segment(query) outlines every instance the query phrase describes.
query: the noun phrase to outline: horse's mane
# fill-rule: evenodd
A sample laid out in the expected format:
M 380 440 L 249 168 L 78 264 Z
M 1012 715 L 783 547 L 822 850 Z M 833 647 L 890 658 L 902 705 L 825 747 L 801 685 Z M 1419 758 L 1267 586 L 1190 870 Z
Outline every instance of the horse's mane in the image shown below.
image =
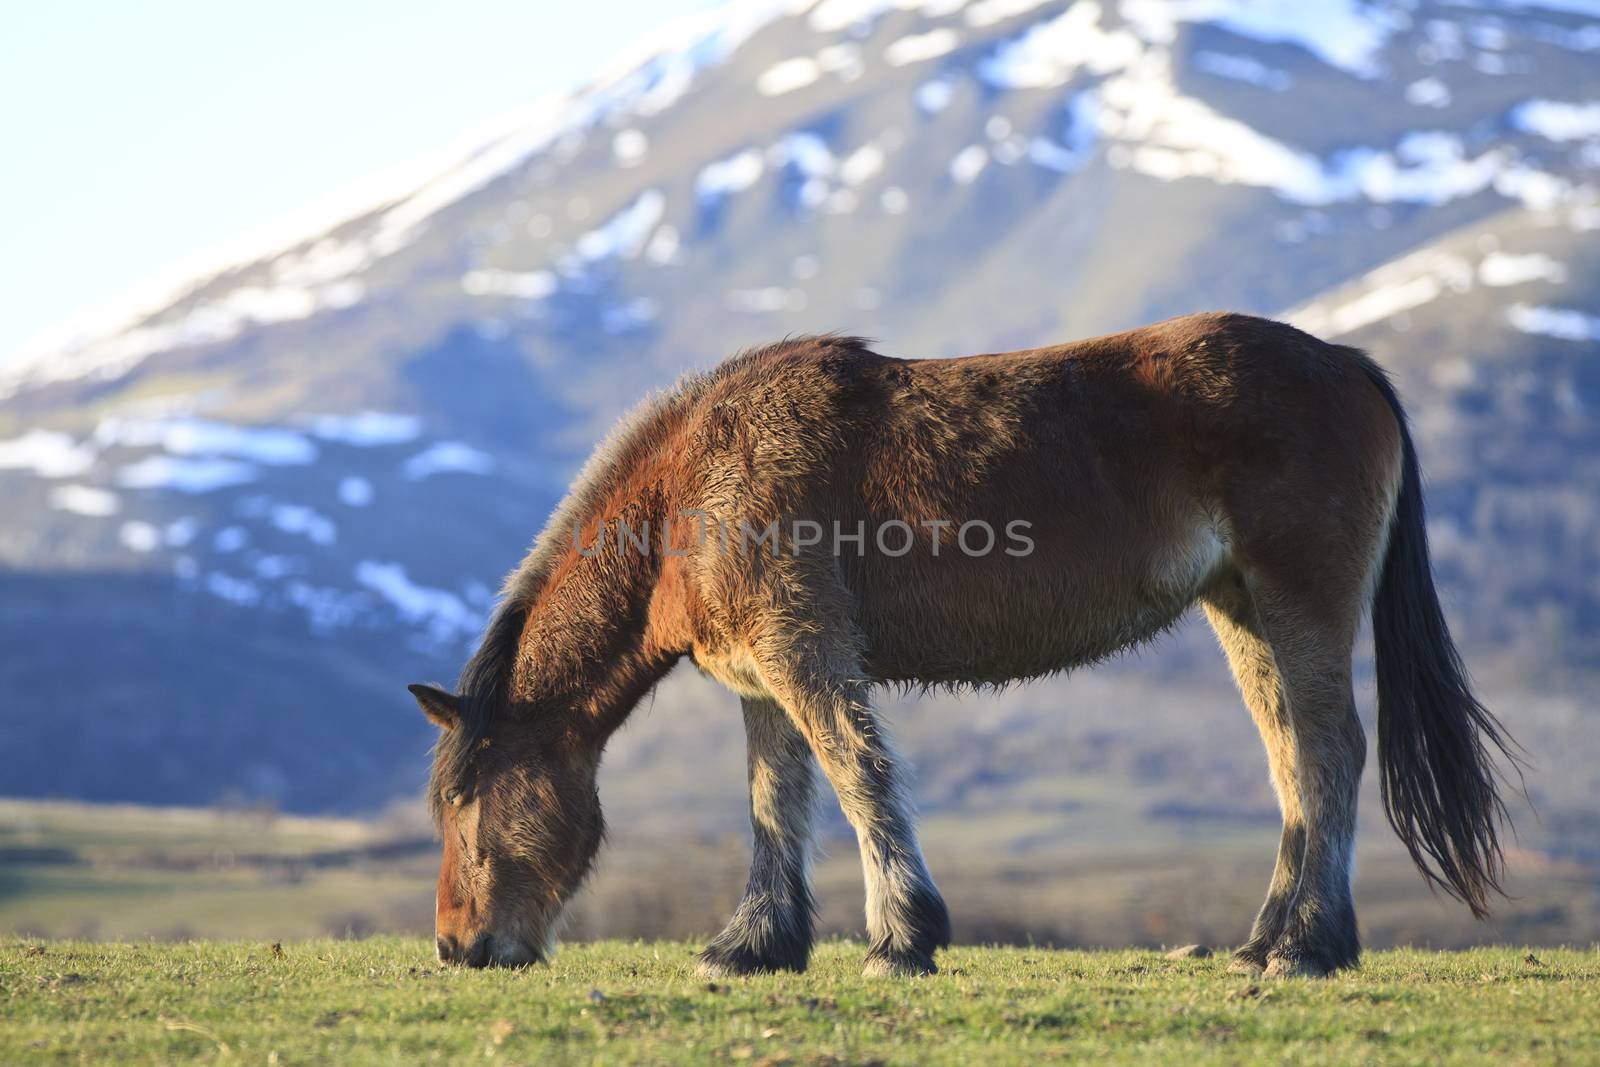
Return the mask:
M 440 732 L 429 786 L 430 804 L 437 815 L 445 785 L 459 780 L 467 762 L 484 735 L 495 708 L 504 701 L 513 674 L 527 614 L 570 549 L 573 526 L 589 517 L 619 476 L 645 460 L 711 387 L 751 363 L 809 349 L 862 351 L 868 342 L 856 337 L 826 334 L 787 338 L 775 344 L 745 350 L 707 371 L 687 374 L 673 386 L 649 396 L 618 422 L 576 475 L 569 490 L 519 565 L 508 575 L 476 652 L 465 665 L 457 685 L 460 708 L 459 721 L 455 729 Z

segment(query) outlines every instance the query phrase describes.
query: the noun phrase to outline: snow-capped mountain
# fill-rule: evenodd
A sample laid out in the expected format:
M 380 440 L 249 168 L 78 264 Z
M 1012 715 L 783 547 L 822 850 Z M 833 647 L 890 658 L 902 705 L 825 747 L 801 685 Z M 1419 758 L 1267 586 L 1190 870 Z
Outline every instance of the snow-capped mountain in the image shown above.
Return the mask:
M 208 257 L 119 307 L 86 315 L 0 362 L 0 609 L 7 683 L 30 710 L 3 719 L 0 792 L 203 802 L 233 789 L 303 808 L 371 805 L 414 787 L 425 725 L 405 708 L 404 681 L 453 675 L 506 571 L 605 426 L 643 394 L 748 345 L 793 332 L 839 329 L 874 336 L 889 355 L 945 355 L 1049 343 L 1215 306 L 1284 316 L 1326 337 L 1362 344 L 1396 372 L 1420 429 L 1441 572 L 1466 641 L 1500 690 L 1580 684 L 1600 652 L 1600 434 L 1600 5 L 1589 0 L 1364 3 L 1359 0 L 748 0 L 697 15 L 637 44 L 586 87 L 511 110 L 437 156 Z M 1600 762 L 1583 742 L 1560 753 L 1591 786 Z

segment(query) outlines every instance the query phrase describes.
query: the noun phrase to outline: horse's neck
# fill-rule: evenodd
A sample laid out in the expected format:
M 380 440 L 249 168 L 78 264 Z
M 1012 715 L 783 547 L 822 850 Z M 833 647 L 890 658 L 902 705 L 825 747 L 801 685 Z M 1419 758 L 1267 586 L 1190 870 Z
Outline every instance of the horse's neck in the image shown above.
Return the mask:
M 602 741 L 624 721 L 644 694 L 668 672 L 678 657 L 659 648 L 649 631 L 649 607 L 659 572 L 658 561 L 648 555 L 609 553 L 591 558 L 576 556 L 558 584 L 532 608 L 521 636 L 515 686 L 528 699 L 551 698 L 580 717 L 585 729 L 597 730 Z

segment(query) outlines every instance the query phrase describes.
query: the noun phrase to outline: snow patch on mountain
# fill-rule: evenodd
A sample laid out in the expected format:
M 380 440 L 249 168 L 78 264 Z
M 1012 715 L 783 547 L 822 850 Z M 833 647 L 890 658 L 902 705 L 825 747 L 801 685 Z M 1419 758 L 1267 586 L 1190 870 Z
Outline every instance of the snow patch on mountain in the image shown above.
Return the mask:
M 614 257 L 632 259 L 640 255 L 657 224 L 662 220 L 665 212 L 665 198 L 659 190 L 647 189 L 640 193 L 632 203 L 618 212 L 604 224 L 581 235 L 575 246 L 578 253 L 584 260 L 592 262 Z
M 36 429 L 10 440 L 0 440 L 0 470 L 27 470 L 42 478 L 57 478 L 78 476 L 88 470 L 94 463 L 96 452 L 64 432 Z
M 1405 90 L 1405 97 L 1408 103 L 1418 107 L 1441 108 L 1449 106 L 1453 97 L 1447 85 L 1437 77 L 1427 77 L 1410 83 Z
M 1480 283 L 1493 287 L 1504 287 L 1537 282 L 1564 283 L 1569 273 L 1564 264 L 1543 253 L 1512 254 L 1498 251 L 1489 253 L 1479 264 L 1477 274 Z
M 874 142 L 869 142 L 845 157 L 839 167 L 838 174 L 840 180 L 849 185 L 860 185 L 882 171 L 886 157 L 886 153 L 882 146 Z
M 946 27 L 940 27 L 922 34 L 909 35 L 898 39 L 888 45 L 884 51 L 884 59 L 891 66 L 904 66 L 939 57 L 953 51 L 960 43 L 960 36 L 953 30 Z
M 313 417 L 309 422 L 311 433 L 323 440 L 360 447 L 372 447 L 405 443 L 415 440 L 422 432 L 421 420 L 413 416 L 375 411 L 365 411 L 353 414 L 326 414 Z
M 1030 163 L 1065 174 L 1079 169 L 1089 162 L 1098 139 L 1099 96 L 1097 90 L 1086 90 L 1075 95 L 1067 104 L 1068 120 L 1064 135 L 1064 143 L 1059 143 L 1043 136 L 1029 138 L 1026 145 L 1026 155 Z
M 726 306 L 732 311 L 744 313 L 774 313 L 784 311 L 801 311 L 807 306 L 807 297 L 802 289 L 777 286 L 768 286 L 759 288 L 730 290 L 725 297 Z
M 119 530 L 119 540 L 123 546 L 135 553 L 146 554 L 156 551 L 163 542 L 161 531 L 153 524 L 140 520 L 131 520 L 122 524 Z
M 1198 51 L 1190 58 L 1195 68 L 1218 77 L 1241 82 L 1276 92 L 1284 92 L 1292 87 L 1293 81 L 1286 71 L 1270 67 L 1258 60 L 1248 56 L 1208 51 Z
M 1600 341 L 1600 316 L 1573 309 L 1548 306 L 1535 306 L 1518 303 L 1507 310 L 1506 317 L 1509 324 L 1520 332 L 1576 342 Z
M 931 18 L 942 17 L 960 9 L 967 0 L 821 0 L 812 4 L 810 0 L 802 0 L 795 6 L 802 10 L 809 6 L 808 26 L 816 33 L 827 34 L 869 26 L 878 18 L 893 11 L 914 11 Z
M 266 326 L 307 318 L 318 312 L 348 308 L 362 301 L 366 291 L 359 279 L 347 279 L 315 287 L 280 286 L 270 287 L 247 285 L 235 288 L 173 320 L 98 335 L 87 340 L 52 343 L 33 342 L 0 366 L 0 400 L 29 387 L 80 379 L 109 379 L 121 376 L 158 351 L 229 340 L 251 326 Z
M 1107 153 L 1108 162 L 1166 182 L 1189 178 L 1263 187 L 1292 202 L 1316 206 L 1358 200 L 1436 204 L 1490 190 L 1531 207 L 1548 208 L 1569 199 L 1578 191 L 1572 184 L 1524 162 L 1513 149 L 1500 146 L 1470 157 L 1459 134 L 1418 130 L 1390 149 L 1355 145 L 1323 159 L 1271 137 L 1177 89 L 1172 52 L 1163 45 L 1175 31 L 1141 3 L 1123 4 L 1141 36 L 1102 28 L 1100 4 L 1081 1 L 1004 42 L 977 66 L 978 79 L 1002 90 L 1034 90 L 1064 85 L 1084 74 L 1102 76 L 1095 119 L 1099 133 L 1118 144 Z M 1168 11 L 1172 19 L 1251 27 L 1266 40 L 1293 22 L 1289 8 L 1269 2 L 1247 16 L 1240 5 L 1219 2 L 1180 4 Z M 1350 31 L 1341 45 L 1331 38 L 1323 43 L 1352 64 L 1363 49 L 1380 47 L 1393 27 L 1365 36 Z M 1307 26 L 1342 26 L 1351 16 L 1349 4 L 1307 4 Z M 1270 68 L 1259 70 L 1210 59 L 1211 70 L 1271 82 Z M 968 151 L 951 174 L 975 178 L 980 156 Z M 1046 149 L 1033 155 L 1038 161 L 1064 162 Z M 1579 122 L 1562 113 L 1563 131 Z
M 1600 18 L 1600 0 L 1497 0 L 1498 6 L 1514 10 L 1529 9 L 1584 15 L 1595 18 Z
M 799 174 L 807 178 L 825 178 L 833 175 L 838 161 L 829 145 L 820 135 L 809 131 L 797 131 L 786 134 L 769 150 L 768 155 L 776 166 L 793 166 Z
M 340 480 L 338 488 L 338 496 L 343 503 L 351 507 L 365 507 L 372 503 L 375 496 L 375 491 L 370 480 L 360 476 L 347 476 Z
M 956 83 L 951 78 L 937 78 L 924 83 L 917 89 L 915 96 L 916 106 L 926 114 L 933 115 L 942 112 L 952 100 Z
M 1375 78 L 1381 73 L 1380 52 L 1391 35 L 1409 23 L 1409 16 L 1402 10 L 1361 3 L 1357 0 L 1121 0 L 1119 12 L 1144 40 L 1159 44 L 1170 44 L 1175 40 L 1179 23 L 1209 23 L 1238 36 L 1270 43 L 1285 43 L 1300 46 L 1329 64 L 1362 78 Z
M 1397 318 L 1448 293 L 1467 293 L 1477 284 L 1494 288 L 1535 283 L 1562 284 L 1569 276 L 1565 265 L 1543 253 L 1515 254 L 1493 249 L 1476 262 L 1457 253 L 1426 249 L 1375 269 L 1329 300 L 1316 301 L 1283 316 L 1306 332 L 1325 337 L 1337 337 L 1378 322 Z M 1574 340 L 1588 339 L 1586 322 L 1571 317 L 1580 313 L 1516 304 L 1506 315 L 1516 329 Z
M 1360 279 L 1354 287 L 1359 295 L 1344 298 L 1338 303 L 1316 302 L 1286 316 L 1294 325 L 1317 336 L 1337 337 L 1373 323 L 1385 320 L 1430 302 L 1447 292 L 1466 292 L 1473 286 L 1474 265 L 1462 256 L 1427 249 L 1381 267 Z
M 759 180 L 764 170 L 762 152 L 751 147 L 726 158 L 707 164 L 700 170 L 695 183 L 696 192 L 701 201 L 714 203 L 729 195 L 750 188 Z
M 53 488 L 49 498 L 51 508 L 88 517 L 104 517 L 116 513 L 120 507 L 120 500 L 114 492 L 97 487 L 78 484 L 69 484 Z
M 252 465 L 229 459 L 213 458 L 194 459 L 162 455 L 152 455 L 120 469 L 117 478 L 119 484 L 127 488 L 144 489 L 160 489 L 192 494 L 206 493 L 251 482 L 258 477 L 258 469 Z
M 949 171 L 951 179 L 958 184 L 964 185 L 972 183 L 989 163 L 989 152 L 985 146 L 975 144 L 964 147 L 950 160 Z
M 769 68 L 758 77 L 756 85 L 758 92 L 766 96 L 779 96 L 805 87 L 815 82 L 822 73 L 819 63 L 812 57 L 802 56 L 780 61 Z
M 1527 164 L 1508 148 L 1494 148 L 1469 158 L 1460 135 L 1442 131 L 1420 131 L 1409 134 L 1391 150 L 1362 146 L 1341 151 L 1326 161 L 1282 143 L 1177 91 L 1171 76 L 1170 56 L 1154 51 L 1127 72 L 1106 80 L 1098 122 L 1102 133 L 1131 145 L 1109 157 L 1113 165 L 1125 166 L 1155 178 L 1168 181 L 1192 177 L 1264 187 L 1292 202 L 1316 206 L 1357 200 L 1438 204 L 1489 190 L 1533 208 L 1550 208 L 1581 192 L 1569 182 Z
M 1178 92 L 1171 78 L 1170 58 L 1163 52 L 1147 54 L 1136 67 L 1103 83 L 1097 120 L 1101 133 L 1132 145 L 1110 155 L 1110 161 L 1164 181 L 1197 176 L 1224 184 L 1237 183 L 1268 187 L 1288 199 L 1310 204 L 1332 200 L 1320 162 L 1262 134 L 1242 122 L 1223 116 L 1202 102 Z
M 295 431 L 276 427 L 250 427 L 186 417 L 151 420 L 113 418 L 102 419 L 95 431 L 94 440 L 103 447 L 158 448 L 174 456 L 228 456 L 263 465 L 278 466 L 307 465 L 317 460 L 318 449 L 307 437 Z
M 1143 51 L 1140 40 L 1127 30 L 1103 30 L 1100 25 L 1102 9 L 1094 0 L 1080 0 L 1060 14 L 1031 27 L 1020 36 L 1002 44 L 995 53 L 980 63 L 978 70 L 979 79 L 998 89 L 1036 89 L 1064 85 L 1081 70 L 1100 75 L 1129 67 Z
M 490 268 L 471 270 L 462 276 L 461 285 L 463 291 L 472 296 L 509 296 L 527 300 L 539 300 L 553 295 L 560 288 L 560 280 L 554 272 L 547 270 L 521 272 Z
M 331 545 L 337 541 L 337 526 L 332 520 L 308 506 L 288 504 L 274 504 L 268 513 L 271 524 L 282 532 L 303 536 L 318 545 Z
M 485 622 L 483 614 L 469 607 L 462 598 L 447 590 L 421 585 L 410 578 L 404 565 L 400 563 L 363 560 L 355 568 L 355 580 L 393 606 L 405 621 L 421 625 L 432 639 L 442 644 L 457 641 L 475 634 Z
M 1516 128 L 1538 135 L 1552 141 L 1563 142 L 1600 138 L 1600 101 L 1577 103 L 1540 99 L 1535 99 L 1518 106 L 1511 114 L 1511 121 Z
M 458 441 L 442 441 L 434 444 L 424 451 L 413 456 L 404 463 L 402 470 L 405 477 L 413 481 L 422 480 L 437 474 L 451 472 L 484 475 L 491 473 L 495 466 L 494 458 L 489 454 Z
M 262 596 L 260 587 L 250 580 L 237 578 L 220 571 L 211 571 L 205 576 L 204 589 L 214 597 L 238 606 L 251 607 L 260 603 Z
M 631 127 L 620 131 L 613 137 L 612 144 L 613 157 L 619 166 L 628 167 L 637 166 L 643 162 L 648 153 L 649 143 L 648 137 L 639 129 Z
M 862 59 L 860 46 L 852 42 L 841 42 L 821 48 L 813 54 L 797 56 L 779 61 L 766 69 L 756 79 L 756 89 L 763 96 L 780 96 L 808 87 L 819 81 L 824 74 L 831 74 L 843 81 L 853 81 L 861 76 L 865 68 Z
M 199 531 L 199 523 L 192 517 L 182 517 L 168 523 L 163 534 L 164 543 L 169 547 L 181 548 L 190 544 L 195 538 Z
M 1026 13 L 1042 6 L 1051 0 L 979 0 L 966 8 L 964 18 L 968 25 L 978 28 L 989 26 Z

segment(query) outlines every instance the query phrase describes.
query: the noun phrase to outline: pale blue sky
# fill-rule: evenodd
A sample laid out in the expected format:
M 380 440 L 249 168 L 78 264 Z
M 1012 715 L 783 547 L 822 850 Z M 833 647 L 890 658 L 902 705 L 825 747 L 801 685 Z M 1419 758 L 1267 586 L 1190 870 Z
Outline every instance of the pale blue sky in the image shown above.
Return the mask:
M 711 0 L 453 0 L 257 0 L 253 3 L 206 0 L 54 0 L 8 7 L 0 39 L 0 361 L 30 336 L 81 307 L 111 299 L 149 275 L 373 173 L 445 146 L 463 129 L 547 90 L 577 84 L 631 40 L 681 13 L 715 6 Z

